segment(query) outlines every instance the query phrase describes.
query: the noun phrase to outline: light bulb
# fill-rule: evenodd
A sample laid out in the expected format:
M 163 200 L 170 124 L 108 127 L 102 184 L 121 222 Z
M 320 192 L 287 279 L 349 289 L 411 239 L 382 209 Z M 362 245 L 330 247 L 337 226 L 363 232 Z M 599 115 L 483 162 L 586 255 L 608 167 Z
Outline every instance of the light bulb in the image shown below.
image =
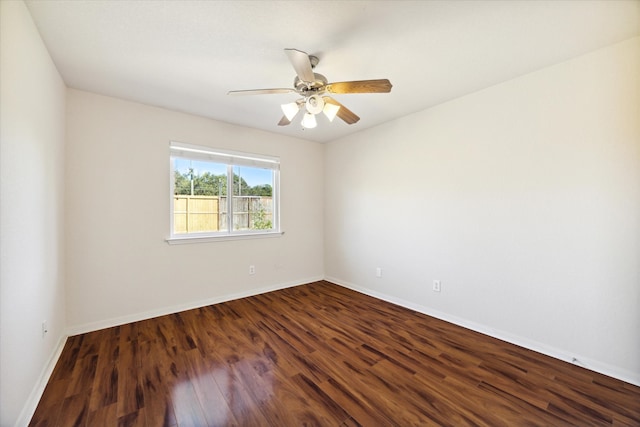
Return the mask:
M 306 113 L 305 113 L 302 120 L 302 124 L 304 128 L 308 128 L 309 129 L 314 128 L 317 126 L 317 122 L 314 114 L 308 112 Z

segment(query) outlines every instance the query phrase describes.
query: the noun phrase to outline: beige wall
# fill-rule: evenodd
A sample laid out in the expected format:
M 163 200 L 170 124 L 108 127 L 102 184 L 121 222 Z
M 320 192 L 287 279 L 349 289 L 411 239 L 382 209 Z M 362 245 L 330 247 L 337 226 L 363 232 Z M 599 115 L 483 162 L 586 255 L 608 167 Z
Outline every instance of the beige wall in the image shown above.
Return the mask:
M 323 278 L 323 145 L 240 127 L 203 118 L 71 89 L 67 96 L 67 201 L 66 205 L 68 290 L 68 324 L 72 332 L 83 331 L 255 293 L 269 289 L 303 283 Z M 169 236 L 169 143 L 173 141 L 281 157 L 281 224 L 285 233 L 283 237 L 180 245 L 169 245 L 163 240 Z M 256 275 L 248 275 L 248 265 L 256 265 Z M 121 209 L 129 204 L 137 209 Z
M 587 366 L 640 384 L 640 122 L 640 37 L 594 52 L 328 144 L 325 159 L 325 275 L 332 280 L 568 360 L 576 358 Z M 431 291 L 433 279 L 442 282 L 441 293 Z M 382 267 L 382 278 L 375 278 L 375 267 Z
M 0 286 L 0 426 L 9 426 L 26 424 L 45 384 L 65 335 L 64 238 L 63 217 L 64 195 L 65 87 L 23 2 L 0 1 Z M 43 338 L 42 323 L 47 320 L 49 331 Z

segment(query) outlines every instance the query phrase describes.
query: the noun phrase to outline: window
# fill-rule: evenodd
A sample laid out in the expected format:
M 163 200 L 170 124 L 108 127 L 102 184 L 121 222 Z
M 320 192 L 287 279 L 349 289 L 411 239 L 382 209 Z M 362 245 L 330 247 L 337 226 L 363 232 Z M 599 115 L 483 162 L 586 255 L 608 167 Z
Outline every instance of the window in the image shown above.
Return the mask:
M 279 158 L 266 156 L 235 152 L 172 142 L 170 146 L 171 182 L 171 201 L 170 205 L 171 231 L 169 241 L 185 241 L 197 238 L 215 238 L 282 234 L 279 230 Z

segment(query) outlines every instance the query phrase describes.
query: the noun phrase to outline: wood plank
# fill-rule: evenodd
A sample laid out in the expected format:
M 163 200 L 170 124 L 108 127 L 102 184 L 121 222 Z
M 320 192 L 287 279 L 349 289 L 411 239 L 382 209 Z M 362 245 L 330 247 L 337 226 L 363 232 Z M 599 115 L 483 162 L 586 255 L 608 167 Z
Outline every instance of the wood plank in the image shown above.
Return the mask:
M 212 374 L 212 370 L 216 369 L 214 364 L 208 363 L 197 350 L 193 350 L 185 354 L 185 361 L 187 370 L 197 396 L 203 410 L 203 413 L 208 425 L 212 426 L 233 425 L 239 425 L 227 403 Z
M 128 414 L 118 418 L 117 427 L 144 427 L 147 425 L 145 415 L 145 408 L 140 409 L 140 410 L 128 413 Z
M 91 387 L 92 389 L 90 404 L 90 411 L 96 411 L 106 406 L 117 403 L 118 395 L 118 387 L 119 373 L 117 363 L 119 355 L 119 343 L 118 338 L 111 338 L 101 342 L 97 363 L 95 377 Z
M 120 418 L 132 413 L 136 413 L 144 407 L 144 398 L 142 382 L 142 375 L 140 367 L 141 363 L 139 353 L 138 343 L 136 339 L 130 340 L 123 340 L 121 335 L 119 358 L 118 363 L 119 380 L 118 383 L 117 416 Z M 132 422 L 138 417 L 132 416 L 128 422 Z
M 173 408 L 170 391 L 167 384 L 164 379 L 165 373 L 170 368 L 162 365 L 157 342 L 149 339 L 139 342 L 139 350 L 140 358 L 143 362 L 140 368 L 140 373 L 143 393 L 146 411 L 145 414 L 148 426 L 164 426 L 168 427 L 177 425 Z M 147 336 L 151 339 L 151 334 Z M 139 331 L 143 330 L 139 327 Z
M 87 426 L 96 427 L 112 427 L 118 424 L 117 411 L 117 404 L 115 403 L 107 406 L 104 406 L 96 411 L 90 412 L 87 421 Z
M 87 393 L 91 391 L 91 387 L 93 383 L 96 373 L 98 358 L 98 354 L 89 354 L 84 357 L 77 360 L 65 395 L 67 397 L 83 393 Z
M 225 365 L 220 365 L 219 368 L 214 370 L 212 374 L 226 401 L 235 419 L 242 426 L 266 426 L 270 425 L 264 415 L 259 404 L 255 401 L 248 392 L 245 387 L 232 368 Z
M 86 424 L 89 411 L 89 394 L 79 394 L 66 398 L 63 403 L 56 425 L 74 427 L 84 426 Z
M 171 401 L 178 426 L 190 426 L 197 427 L 207 425 L 205 415 L 193 385 L 189 377 L 186 369 L 183 355 L 180 354 L 170 362 L 170 373 L 165 373 L 165 381 L 170 392 Z

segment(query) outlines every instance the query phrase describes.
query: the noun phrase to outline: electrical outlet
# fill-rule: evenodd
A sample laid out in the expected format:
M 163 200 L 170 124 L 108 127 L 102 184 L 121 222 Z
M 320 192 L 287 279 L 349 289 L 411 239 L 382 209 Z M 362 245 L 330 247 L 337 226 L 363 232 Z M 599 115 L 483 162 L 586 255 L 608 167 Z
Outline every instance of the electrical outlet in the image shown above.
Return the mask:
M 436 292 L 440 292 L 441 290 L 441 284 L 440 280 L 434 280 L 433 283 L 433 291 Z
M 48 332 L 48 328 L 47 323 L 48 322 L 44 321 L 42 323 L 42 331 L 41 329 L 42 335 L 42 337 L 43 339 Z
M 377 267 L 376 270 L 376 277 L 378 277 L 378 278 L 382 277 L 382 269 L 379 267 Z
M 255 267 L 254 265 L 250 265 L 249 268 L 249 275 L 254 275 L 256 272 Z

